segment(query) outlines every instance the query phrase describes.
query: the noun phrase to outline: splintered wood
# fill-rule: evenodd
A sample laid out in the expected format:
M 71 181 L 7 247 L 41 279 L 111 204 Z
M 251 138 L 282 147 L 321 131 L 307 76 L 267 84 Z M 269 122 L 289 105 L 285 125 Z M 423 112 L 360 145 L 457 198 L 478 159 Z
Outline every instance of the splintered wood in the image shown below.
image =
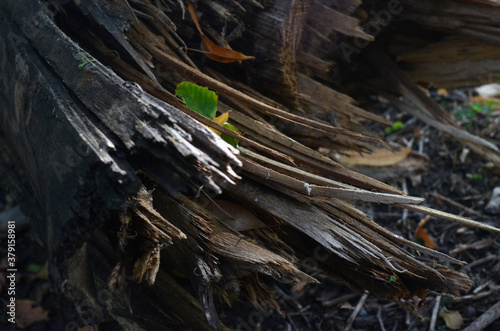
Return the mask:
M 376 43 L 381 26 L 375 36 L 367 27 L 374 21 L 370 3 L 353 0 L 329 1 L 198 1 L 194 5 L 181 1 L 125 1 L 84 0 L 64 3 L 50 15 L 42 4 L 26 0 L 3 0 L 0 5 L 0 47 L 2 81 L 7 87 L 0 97 L 8 101 L 0 134 L 0 164 L 15 172 L 12 179 L 34 207 L 33 215 L 47 215 L 35 228 L 37 240 L 54 250 L 50 255 L 60 283 L 67 277 L 78 278 L 76 272 L 59 264 L 83 268 L 90 258 L 96 266 L 84 287 L 71 293 L 76 301 L 112 287 L 114 298 L 109 306 L 110 314 L 129 328 L 151 330 L 167 327 L 200 329 L 223 328 L 215 308 L 216 296 L 226 301 L 232 294 L 242 292 L 258 309 L 279 308 L 272 291 L 260 280 L 264 275 L 284 283 L 301 284 L 318 282 L 301 267 L 300 260 L 313 257 L 318 267 L 352 288 L 389 299 L 412 310 L 424 304 L 429 291 L 457 297 L 472 287 L 472 281 L 465 275 L 428 258 L 461 265 L 460 260 L 397 236 L 374 222 L 350 203 L 354 201 L 388 204 L 473 227 L 500 232 L 492 226 L 419 205 L 424 199 L 407 195 L 402 191 L 342 165 L 378 166 L 399 164 L 412 154 L 409 148 L 392 153 L 382 140 L 362 127 L 368 121 L 391 125 L 387 119 L 371 113 L 345 93 L 351 86 L 370 85 L 401 109 L 447 133 L 495 164 L 500 164 L 498 147 L 465 131 L 418 87 L 415 81 L 433 81 L 447 86 L 471 83 L 470 74 L 483 74 L 483 64 L 497 54 L 498 32 L 485 13 L 500 13 L 487 2 L 443 1 L 450 6 L 433 6 L 431 1 L 402 1 L 397 24 L 412 23 L 456 35 L 429 42 L 419 36 L 407 36 L 404 28 L 385 36 L 389 50 L 367 46 Z M 172 94 L 181 81 L 190 81 L 218 93 L 218 113 L 231 112 L 231 122 L 241 135 L 195 112 Z M 63 140 L 89 151 L 61 174 L 53 166 L 65 161 Z M 444 53 L 458 64 L 473 58 L 473 73 L 444 66 L 445 76 L 434 70 Z M 227 144 L 204 125 L 239 140 L 238 150 Z M 339 46 L 357 45 L 356 58 L 345 59 Z M 352 61 L 367 74 L 356 77 L 347 69 Z M 340 163 L 316 151 L 321 147 L 339 155 Z M 210 40 L 232 45 L 252 57 L 215 44 Z M 404 246 L 427 255 L 427 261 L 411 254 Z M 38 154 L 33 142 L 41 140 L 46 144 Z M 205 55 L 186 51 L 200 45 Z M 44 95 L 33 104 L 32 93 Z M 57 192 L 49 200 L 45 192 Z M 407 64 L 404 72 L 396 62 Z M 399 94 L 413 103 L 398 99 Z M 318 250 L 326 253 L 317 259 Z

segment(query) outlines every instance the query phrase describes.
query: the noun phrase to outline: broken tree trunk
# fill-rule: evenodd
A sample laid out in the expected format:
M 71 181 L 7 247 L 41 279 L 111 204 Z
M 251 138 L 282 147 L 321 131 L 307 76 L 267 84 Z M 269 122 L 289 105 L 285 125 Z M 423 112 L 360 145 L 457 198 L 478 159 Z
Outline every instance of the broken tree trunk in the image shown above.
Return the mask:
M 321 268 L 351 287 L 397 301 L 411 309 L 414 296 L 423 300 L 429 290 L 456 296 L 472 286 L 468 277 L 439 264 L 423 262 L 401 248 L 401 244 L 452 264 L 462 262 L 401 238 L 382 228 L 346 201 L 356 200 L 390 204 L 477 227 L 471 220 L 418 206 L 422 200 L 346 168 L 301 143 L 318 147 L 318 140 L 339 151 L 369 151 L 381 141 L 347 129 L 360 128 L 360 120 L 387 121 L 354 105 L 354 99 L 332 89 L 337 80 L 327 72 L 337 64 L 327 59 L 340 51 L 332 40 L 353 37 L 372 42 L 375 38 L 362 30 L 353 14 L 358 6 L 358 1 L 262 2 L 248 1 L 223 10 L 227 4 L 200 0 L 197 9 L 208 14 L 201 17 L 201 29 L 182 19 L 182 2 L 108 1 L 47 2 L 48 7 L 36 1 L 6 0 L 0 3 L 0 59 L 2 112 L 0 166 L 2 177 L 18 192 L 19 202 L 31 217 L 34 238 L 47 251 L 52 280 L 68 302 L 69 314 L 76 312 L 78 325 L 92 325 L 109 315 L 129 330 L 196 329 L 223 328 L 215 312 L 214 297 L 242 291 L 257 308 L 278 308 L 272 293 L 258 278 L 266 275 L 282 282 L 317 282 L 299 268 L 299 261 L 324 250 L 326 258 L 317 261 Z M 185 52 L 184 43 L 193 48 L 200 40 L 192 34 L 202 29 L 216 41 L 220 35 L 206 22 L 222 23 L 221 19 L 235 29 L 227 36 L 238 40 L 245 26 L 252 27 L 244 53 L 257 56 L 255 62 L 223 68 Z M 219 112 L 232 109 L 230 121 L 244 134 L 239 135 L 191 110 L 172 94 L 177 84 L 187 79 L 214 90 L 220 95 Z M 232 148 L 201 122 L 239 140 L 239 150 Z M 263 119 L 269 120 L 301 141 L 290 138 Z M 241 72 L 248 78 L 247 82 L 234 78 Z M 253 80 L 261 82 L 260 86 L 249 86 Z M 336 122 L 327 114 L 335 114 Z
M 34 239 L 48 252 L 52 278 L 56 284 L 62 284 L 65 279 L 69 279 L 68 287 L 80 293 L 82 283 L 70 276 L 91 273 L 97 265 L 89 267 L 77 253 L 87 248 L 79 248 L 109 216 L 111 211 L 122 209 L 126 198 L 136 194 L 141 184 L 136 172 L 139 167 L 173 195 L 197 193 L 195 187 L 200 186 L 215 193 L 220 193 L 220 186 L 208 177 L 217 172 L 219 183 L 235 177 L 229 172 L 230 164 L 239 165 L 232 149 L 208 130 L 183 113 L 143 92 L 139 86 L 124 81 L 110 70 L 84 57 L 85 52 L 55 27 L 42 6 L 26 6 L 18 2 L 4 2 L 2 6 L 2 22 L 0 44 L 2 64 L 2 147 L 1 152 L 2 176 L 19 194 L 19 202 L 33 219 L 32 226 Z M 89 298 L 70 291 L 71 305 L 79 305 Z M 17 26 L 13 16 L 25 23 Z M 84 61 L 89 61 L 83 70 L 79 69 Z M 102 281 L 110 277 L 108 269 Z

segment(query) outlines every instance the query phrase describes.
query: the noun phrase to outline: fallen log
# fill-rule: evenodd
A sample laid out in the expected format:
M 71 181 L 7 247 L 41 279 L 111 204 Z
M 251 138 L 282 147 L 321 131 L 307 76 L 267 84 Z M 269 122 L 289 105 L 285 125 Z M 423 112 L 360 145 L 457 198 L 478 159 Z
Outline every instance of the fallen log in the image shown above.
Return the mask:
M 473 221 L 417 206 L 422 200 L 348 169 L 287 136 L 286 132 L 323 139 L 339 149 L 369 150 L 381 141 L 352 131 L 351 119 L 359 116 L 366 120 L 387 121 L 356 106 L 351 98 L 319 82 L 330 65 L 325 58 L 338 51 L 334 44 L 314 55 L 324 37 L 353 37 L 372 40 L 351 15 L 357 6 L 354 2 L 268 3 L 259 6 L 253 0 L 233 10 L 245 16 L 245 22 L 259 16 L 258 35 L 244 52 L 248 55 L 255 51 L 257 71 L 251 73 L 265 88 L 278 87 L 266 96 L 239 81 L 240 90 L 235 90 L 226 72 L 191 59 L 179 46 L 183 40 L 174 27 L 190 28 L 178 15 L 166 15 L 166 6 L 143 1 L 108 2 L 85 0 L 59 4 L 51 12 L 40 2 L 6 0 L 0 3 L 0 59 L 2 113 L 0 167 L 2 177 L 17 193 L 19 203 L 32 219 L 34 240 L 47 252 L 52 281 L 66 299 L 69 323 L 92 325 L 110 315 L 126 329 L 140 330 L 225 328 L 218 320 L 213 298 L 241 291 L 257 308 L 278 308 L 272 293 L 258 278 L 266 275 L 282 282 L 317 282 L 299 268 L 299 261 L 321 249 L 328 252 L 318 265 L 350 287 L 394 300 L 411 309 L 414 296 L 423 300 L 430 290 L 458 297 L 472 285 L 467 276 L 439 264 L 422 262 L 400 247 L 400 243 L 450 263 L 462 262 L 391 234 L 345 201 L 352 200 L 392 204 L 475 226 Z M 192 111 L 170 92 L 183 80 L 195 81 L 220 93 L 220 109 L 232 108 L 235 125 L 243 131 L 240 150 L 230 147 L 205 124 L 238 139 L 238 135 Z M 261 223 L 238 231 L 228 225 L 228 220 L 203 207 L 199 200 L 223 198 L 251 210 Z M 314 21 L 314 16 L 326 20 L 326 12 L 336 16 L 338 25 L 326 26 Z M 280 46 L 267 61 L 260 61 L 275 36 Z M 333 108 L 345 128 L 335 126 L 325 115 Z M 284 123 L 284 134 L 263 119 Z M 301 33 L 312 36 L 306 53 Z M 295 63 L 305 63 L 314 58 L 312 67 L 299 67 Z M 182 12 L 178 2 L 171 4 L 175 13 Z M 199 7 L 214 3 L 206 0 Z M 318 101 L 323 95 L 329 103 Z M 483 224 L 484 229 L 499 231 Z

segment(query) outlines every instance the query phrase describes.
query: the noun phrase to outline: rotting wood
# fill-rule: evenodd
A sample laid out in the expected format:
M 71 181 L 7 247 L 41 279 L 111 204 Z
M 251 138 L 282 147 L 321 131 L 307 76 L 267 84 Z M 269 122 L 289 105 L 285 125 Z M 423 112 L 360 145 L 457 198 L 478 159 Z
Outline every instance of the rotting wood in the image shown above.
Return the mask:
M 42 6 L 28 6 L 25 0 L 7 0 L 0 4 L 0 10 L 6 18 L 1 23 L 0 49 L 10 65 L 1 67 L 7 89 L 0 95 L 10 107 L 3 113 L 1 169 L 11 169 L 10 180 L 22 196 L 33 198 L 32 212 L 39 241 L 49 250 L 55 282 L 60 284 L 64 277 L 77 277 L 69 269 L 87 270 L 89 259 L 96 269 L 80 292 L 74 285 L 69 299 L 96 302 L 93 287 L 106 291 L 111 280 L 113 299 L 105 309 L 126 328 L 159 329 L 158 321 L 165 319 L 168 327 L 203 329 L 222 326 L 218 320 L 213 298 L 241 290 L 256 307 L 277 307 L 271 291 L 260 283 L 258 275 L 267 275 L 285 283 L 316 281 L 297 268 L 298 259 L 313 255 L 318 246 L 330 253 L 320 266 L 349 286 L 399 302 L 411 309 L 414 296 L 423 299 L 430 290 L 457 297 L 471 286 L 471 281 L 463 274 L 436 263 L 423 263 L 398 246 L 418 247 L 381 228 L 344 200 L 357 199 L 391 204 L 488 230 L 500 231 L 459 217 L 416 205 L 422 199 L 405 196 L 403 192 L 348 169 L 260 121 L 269 116 L 303 127 L 320 137 L 328 137 L 342 149 L 362 150 L 378 144 L 378 139 L 337 127 L 319 117 L 320 113 L 342 108 L 345 126 L 352 116 L 388 123 L 353 105 L 354 100 L 321 84 L 321 95 L 301 95 L 301 88 L 316 74 L 326 82 L 324 67 L 313 74 L 294 65 L 315 48 L 304 49 L 303 35 L 316 32 L 316 42 L 344 34 L 374 40 L 361 30 L 353 15 L 357 1 L 291 3 L 272 1 L 253 6 L 246 20 L 265 11 L 279 15 L 262 17 L 280 26 L 281 34 L 265 31 L 266 25 L 256 27 L 265 37 L 254 49 L 265 46 L 275 35 L 280 38 L 275 56 L 267 65 L 261 77 L 275 77 L 274 103 L 264 102 L 258 91 L 250 96 L 202 72 L 205 66 L 177 49 L 169 49 L 144 22 L 159 19 L 155 26 L 171 46 L 187 34 L 173 32 L 175 23 L 164 13 L 156 15 L 151 3 L 139 1 L 106 3 L 87 0 L 69 3 L 68 20 L 85 19 L 89 31 L 64 23 L 64 13 L 56 13 L 60 25 L 96 57 L 78 46 L 56 26 Z M 239 139 L 248 156 L 230 147 L 194 118 L 210 126 L 210 122 L 182 106 L 168 91 L 181 79 L 193 80 L 217 91 L 241 109 L 234 109 L 235 121 L 249 132 Z M 269 228 L 238 232 L 191 200 L 202 194 L 221 194 L 252 209 Z M 72 147 L 82 142 L 92 147 L 88 157 L 61 177 L 64 181 L 46 180 L 57 171 L 44 163 L 44 153 L 55 145 L 59 154 L 50 157 L 57 162 L 71 154 L 53 141 L 63 136 Z M 323 26 L 306 24 L 322 6 L 347 20 L 326 31 L 317 31 Z M 197 298 L 193 298 L 171 275 L 188 279 Z M 318 61 L 327 64 L 336 47 L 330 41 Z M 461 262 L 423 247 L 421 251 L 450 262 Z M 153 69 L 161 63 L 170 70 L 160 78 Z M 45 142 L 42 152 L 33 152 L 33 141 Z M 306 102 L 326 94 L 330 103 Z M 219 130 L 239 138 L 232 132 L 212 124 Z M 103 229 L 109 230 L 110 238 L 104 238 Z M 386 284 L 396 274 L 399 281 Z M 94 40 L 103 33 L 110 38 Z M 99 61 L 110 61 L 108 69 Z M 169 292 L 179 295 L 170 301 Z M 149 14 L 140 15 L 145 5 Z M 238 175 L 234 170 L 242 164 L 242 169 Z M 378 190 L 372 192 L 350 186 Z M 121 79 L 136 80 L 136 85 Z M 34 96 L 36 103 L 25 102 Z M 97 10 L 89 16 L 89 7 Z M 316 185 L 303 179 L 315 179 Z M 263 151 L 270 159 L 259 156 Z M 208 7 L 206 0 L 198 5 Z M 309 12 L 310 6 L 321 6 Z M 273 180 L 266 179 L 268 170 Z M 9 38 L 12 31 L 18 38 Z
M 55 27 L 41 6 L 26 6 L 18 2 L 1 2 L 0 9 L 2 18 L 0 30 L 0 47 L 2 62 L 2 112 L 0 165 L 10 184 L 17 189 L 19 196 L 25 196 L 19 202 L 34 220 L 32 228 L 36 240 L 49 253 L 51 274 L 55 282 L 61 284 L 71 273 L 63 267 L 76 258 L 72 253 L 87 239 L 94 228 L 101 226 L 111 211 L 122 209 L 126 197 L 132 196 L 139 188 L 140 182 L 131 163 L 152 162 L 157 164 L 149 169 L 150 175 L 163 179 L 163 186 L 173 192 L 194 192 L 203 185 L 209 190 L 220 190 L 219 186 L 201 172 L 214 170 L 228 179 L 232 177 L 224 166 L 239 163 L 231 149 L 210 131 L 180 112 L 172 113 L 174 108 L 142 92 L 140 88 L 124 81 L 97 62 L 89 62 L 79 71 L 82 59 L 77 55 L 86 53 Z M 70 309 L 81 303 L 80 296 L 72 296 L 72 302 L 65 308 Z M 195 146 L 193 142 L 201 148 L 204 144 L 210 152 L 210 156 Z M 18 25 L 11 19 L 16 17 Z M 147 123 L 155 123 L 153 128 Z

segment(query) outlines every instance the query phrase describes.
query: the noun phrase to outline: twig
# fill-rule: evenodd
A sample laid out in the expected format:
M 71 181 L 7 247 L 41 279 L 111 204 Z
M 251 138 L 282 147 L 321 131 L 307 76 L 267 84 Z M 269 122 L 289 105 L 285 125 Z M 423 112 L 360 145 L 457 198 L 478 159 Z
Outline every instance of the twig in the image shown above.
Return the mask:
M 473 294 L 475 294 L 480 293 L 480 292 L 491 284 L 492 280 L 491 279 L 489 280 L 483 284 L 477 287 L 473 290 Z
M 294 331 L 298 331 L 298 329 L 292 319 L 290 315 L 288 314 L 287 313 L 287 318 L 290 323 L 289 325 L 291 325 Z
M 497 319 L 500 318 L 500 302 L 499 300 L 496 304 L 491 307 L 477 319 L 463 330 L 464 331 L 477 331 L 485 329 L 485 328 Z
M 435 300 L 435 303 L 433 308 L 431 320 L 430 324 L 429 331 L 434 331 L 439 310 L 441 298 L 441 295 L 438 295 Z
M 288 313 L 287 315 L 290 319 L 293 316 L 300 315 L 304 320 L 310 329 L 312 328 L 311 323 L 310 325 L 309 319 L 305 316 L 304 311 L 308 310 L 310 307 L 311 306 L 307 306 L 303 308 L 302 308 L 296 312 L 292 313 Z
M 485 216 L 478 212 L 462 204 L 444 196 L 436 192 L 430 193 L 437 199 L 443 200 L 444 201 L 454 206 L 464 210 L 469 213 L 475 215 L 479 217 L 485 217 Z
M 491 291 L 487 291 L 475 294 L 467 295 L 460 297 L 460 302 L 462 303 L 468 301 L 475 301 L 490 296 L 490 295 L 495 292 L 493 291 L 489 290 Z
M 407 209 L 403 209 L 402 215 L 401 219 L 403 224 L 406 226 L 407 224 L 408 211 Z M 406 178 L 403 178 L 402 183 L 402 191 L 406 193 L 404 194 L 408 194 L 408 190 L 406 180 Z
M 498 129 L 500 126 L 500 118 L 497 118 L 495 122 L 491 124 L 491 125 L 481 132 L 481 135 L 486 136 L 490 136 L 493 131 Z
M 386 331 L 381 315 L 382 309 L 382 305 L 379 305 L 378 311 L 377 314 L 377 318 L 378 320 L 382 331 Z
M 479 300 L 480 299 L 490 296 L 490 295 L 499 291 L 500 291 L 500 286 L 496 286 L 492 284 L 489 285 L 490 290 L 483 292 L 482 292 L 475 294 L 467 295 L 460 297 L 460 302 L 471 301 Z
M 360 312 L 366 301 L 368 297 L 368 293 L 364 293 L 362 297 L 360 299 L 353 312 L 349 318 L 348 319 L 344 331 L 348 331 L 352 330 L 353 323 Z
M 490 247 L 497 238 L 488 238 L 490 239 L 485 239 L 478 241 L 475 242 L 471 244 L 458 244 L 454 249 L 449 252 L 449 255 L 454 256 L 469 250 L 477 250 L 486 248 Z
M 498 259 L 497 258 L 497 256 L 491 254 L 485 257 L 474 261 L 462 267 L 462 270 L 472 269 L 473 268 L 484 263 L 486 263 L 490 261 Z
M 464 226 L 481 229 L 494 232 L 500 233 L 500 229 L 493 226 L 475 221 L 469 218 L 463 217 L 440 211 L 427 207 L 419 205 L 407 204 L 393 204 L 396 206 L 407 209 L 413 211 L 433 216 L 434 217 L 443 219 L 455 222 Z

